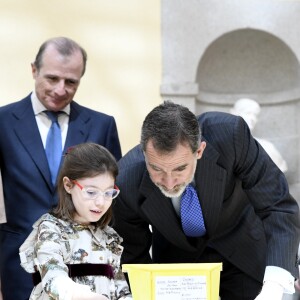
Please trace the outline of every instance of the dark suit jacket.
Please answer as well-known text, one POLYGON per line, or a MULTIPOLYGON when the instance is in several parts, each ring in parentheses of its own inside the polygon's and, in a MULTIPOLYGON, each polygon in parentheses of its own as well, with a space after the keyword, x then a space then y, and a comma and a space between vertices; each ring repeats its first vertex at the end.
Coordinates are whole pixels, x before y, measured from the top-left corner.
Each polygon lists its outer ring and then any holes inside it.
POLYGON ((299 218, 298 205, 289 193, 286 177, 274 164, 260 145, 253 139, 247 126, 243 119, 226 113, 211 112, 198 116, 202 131, 202 138, 206 141, 207 145, 202 158, 198 160, 195 176, 196 187, 203 212, 207 235, 199 238, 187 238, 184 234, 170 199, 164 196, 152 182, 147 171, 140 146, 136 146, 119 161, 120 172, 116 182, 121 191, 114 204, 115 223, 114 227, 124 239, 122 263, 175 263, 200 262, 203 250, 208 246, 214 249, 239 269, 254 278, 262 281, 266 265, 280 266, 297 276, 296 254, 299 242, 299 218), (153 259, 149 257, 149 249, 152 243, 153 259), (153 225, 153 236, 149 230, 149 224, 153 225))
MULTIPOLYGON (((1 278, 4 300, 23 300, 29 297, 32 287, 31 277, 20 267, 19 248, 27 236, 31 231, 33 223, 43 214, 55 205, 57 201, 54 188, 51 183, 47 160, 33 111, 30 96, 20 101, 0 108, 0 167, 2 174, 7 223, 0 225, 0 260, 1 278)), ((119 160, 121 156, 121 150, 115 121, 113 117, 91 110, 72 102, 70 113, 69 124, 64 153, 68 147, 85 142, 94 142, 105 146, 119 160)))

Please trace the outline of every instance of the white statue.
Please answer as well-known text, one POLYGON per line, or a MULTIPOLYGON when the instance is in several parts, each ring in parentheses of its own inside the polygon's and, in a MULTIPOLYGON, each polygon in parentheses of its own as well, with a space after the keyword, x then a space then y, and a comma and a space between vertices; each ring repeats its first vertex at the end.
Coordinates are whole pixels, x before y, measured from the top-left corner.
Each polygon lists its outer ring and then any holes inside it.
MULTIPOLYGON (((241 116, 245 120, 249 127, 252 132, 257 122, 260 111, 260 107, 259 103, 254 100, 246 98, 243 98, 236 101, 233 107, 230 111, 230 113, 241 116)), ((286 161, 283 158, 280 153, 276 148, 270 141, 260 138, 254 137, 261 145, 265 150, 274 162, 279 168, 282 172, 286 172, 288 169, 286 161)))

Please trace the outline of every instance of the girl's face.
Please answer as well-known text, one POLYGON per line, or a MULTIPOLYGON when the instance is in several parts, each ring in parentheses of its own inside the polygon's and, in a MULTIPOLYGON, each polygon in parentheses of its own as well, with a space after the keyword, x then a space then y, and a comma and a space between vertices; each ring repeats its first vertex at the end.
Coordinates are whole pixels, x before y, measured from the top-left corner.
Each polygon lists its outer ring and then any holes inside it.
POLYGON ((107 173, 103 173, 94 177, 79 179, 73 182, 67 177, 63 177, 64 187, 66 192, 70 194, 76 211, 74 216, 74 220, 79 223, 84 224, 88 224, 92 222, 96 222, 100 220, 112 204, 112 199, 107 199, 109 198, 103 196, 103 193, 109 190, 114 189, 114 185, 115 181, 111 174, 107 173), (95 193, 99 193, 96 199, 90 199, 90 195, 95 193))

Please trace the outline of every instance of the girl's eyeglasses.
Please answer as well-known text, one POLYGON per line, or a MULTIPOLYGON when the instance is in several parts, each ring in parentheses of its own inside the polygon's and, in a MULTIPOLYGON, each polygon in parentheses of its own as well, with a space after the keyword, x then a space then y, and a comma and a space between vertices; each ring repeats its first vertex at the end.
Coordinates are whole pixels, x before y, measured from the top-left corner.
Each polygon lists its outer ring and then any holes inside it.
POLYGON ((94 200, 98 199, 100 195, 107 201, 110 201, 117 197, 120 191, 118 187, 115 184, 114 188, 115 187, 114 189, 109 189, 105 191, 104 192, 97 188, 89 187, 84 187, 75 180, 71 180, 75 185, 79 187, 82 192, 84 199, 89 200, 94 200))

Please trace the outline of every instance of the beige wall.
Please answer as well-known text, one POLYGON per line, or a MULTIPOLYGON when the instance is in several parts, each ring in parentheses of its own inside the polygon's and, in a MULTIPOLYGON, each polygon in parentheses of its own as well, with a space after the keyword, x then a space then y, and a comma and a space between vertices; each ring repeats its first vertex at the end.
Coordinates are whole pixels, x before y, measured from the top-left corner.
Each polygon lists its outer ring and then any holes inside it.
POLYGON ((82 79, 81 84, 75 98, 79 103, 89 107, 115 116, 121 141, 123 154, 139 142, 140 128, 145 115, 155 106, 162 101, 159 92, 161 77, 160 20, 160 0, 63 0, 28 0, 24 1, 16 0, 0 0, 0 38, 1 42, 0 51, 0 106, 15 101, 27 95, 32 89, 34 83, 31 74, 30 64, 33 60, 40 44, 46 39, 56 36, 67 36, 79 42, 88 52, 87 72, 82 79))

